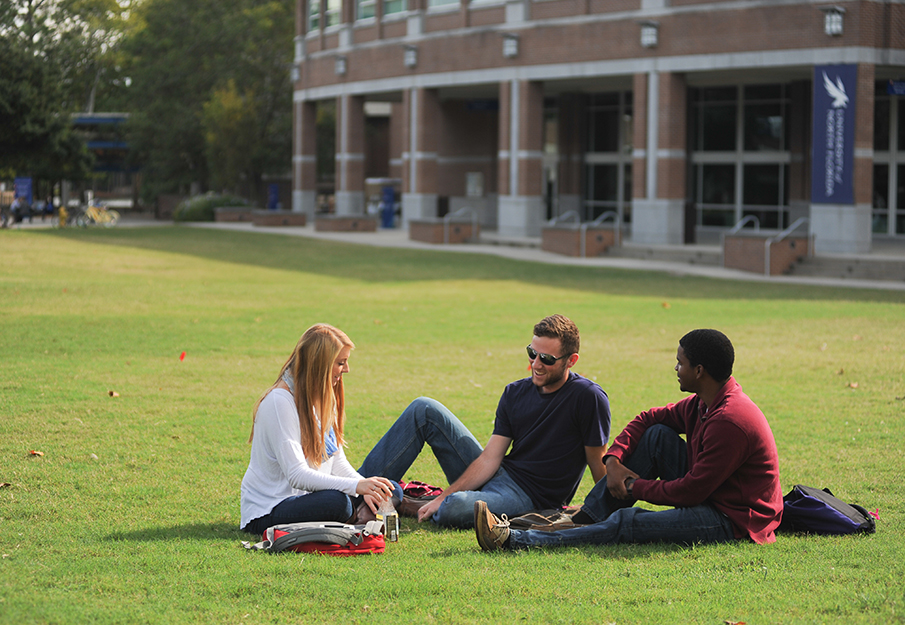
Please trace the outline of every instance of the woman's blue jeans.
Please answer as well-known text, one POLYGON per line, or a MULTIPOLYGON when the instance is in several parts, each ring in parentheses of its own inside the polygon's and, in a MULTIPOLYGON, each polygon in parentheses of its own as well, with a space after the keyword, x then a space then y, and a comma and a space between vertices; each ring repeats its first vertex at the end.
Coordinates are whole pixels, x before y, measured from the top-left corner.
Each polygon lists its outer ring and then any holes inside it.
MULTIPOLYGON (((735 539, 732 523, 713 506, 707 503, 691 507, 652 511, 634 507, 632 500, 619 500, 612 496, 607 488, 607 481, 604 477, 594 487, 586 498, 582 511, 595 520, 594 524, 556 532, 511 530, 510 546, 515 549, 536 546, 562 546, 584 544, 601 545, 623 543, 667 542, 688 544, 726 542, 735 539)), ((623 464, 644 479, 673 480, 687 474, 687 451, 685 441, 671 428, 661 425, 655 425, 647 430, 631 456, 623 464)))
MULTIPOLYGON (((454 482, 483 451, 482 446, 454 414, 440 402, 422 396, 411 403, 367 456, 358 472, 366 477, 381 476, 400 481, 423 449, 425 444, 429 445, 449 483, 454 482)), ((501 467, 494 476, 478 490, 457 492, 447 497, 431 519, 438 524, 458 528, 471 528, 474 524, 474 501, 484 500, 495 514, 520 515, 535 508, 530 497, 511 478, 501 467)))

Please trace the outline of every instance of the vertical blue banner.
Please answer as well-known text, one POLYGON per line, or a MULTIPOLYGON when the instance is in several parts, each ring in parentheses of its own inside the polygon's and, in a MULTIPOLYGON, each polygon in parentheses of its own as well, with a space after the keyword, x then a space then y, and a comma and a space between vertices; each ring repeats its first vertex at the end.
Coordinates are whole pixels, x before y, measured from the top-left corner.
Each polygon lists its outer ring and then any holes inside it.
POLYGON ((815 66, 813 86, 813 154, 811 202, 819 204, 854 204, 853 183, 854 141, 857 76, 857 65, 827 65, 815 66))
POLYGON ((14 179, 14 188, 15 196, 24 198, 29 207, 33 204, 33 196, 32 178, 28 177, 20 177, 14 179))

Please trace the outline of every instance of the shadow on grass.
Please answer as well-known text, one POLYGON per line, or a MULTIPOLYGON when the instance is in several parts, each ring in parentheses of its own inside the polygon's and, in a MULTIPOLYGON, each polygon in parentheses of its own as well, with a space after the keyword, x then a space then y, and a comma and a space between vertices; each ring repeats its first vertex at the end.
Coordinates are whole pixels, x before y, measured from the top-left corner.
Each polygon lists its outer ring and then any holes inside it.
POLYGON ((170 541, 175 539, 198 540, 212 540, 235 539, 249 540, 255 537, 240 530, 235 523, 217 522, 219 523, 200 523, 148 528, 131 531, 117 531, 104 536, 103 540, 113 542, 119 542, 123 541, 136 542, 170 541))
POLYGON ((726 280, 639 270, 567 266, 507 259, 481 254, 389 248, 333 242, 303 237, 196 228, 163 226, 128 229, 42 230, 34 233, 94 244, 114 245, 189 255, 223 262, 305 272, 376 283, 439 280, 515 280, 539 285, 621 295, 694 298, 779 299, 798 300, 843 300, 901 302, 903 296, 898 292, 726 280))

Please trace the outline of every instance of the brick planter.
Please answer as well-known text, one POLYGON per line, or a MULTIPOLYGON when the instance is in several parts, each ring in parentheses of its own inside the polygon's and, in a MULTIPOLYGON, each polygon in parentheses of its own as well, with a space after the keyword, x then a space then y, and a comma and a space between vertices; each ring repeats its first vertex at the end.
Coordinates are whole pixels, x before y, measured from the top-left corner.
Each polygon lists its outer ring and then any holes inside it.
POLYGON ((411 220, 409 224, 409 239, 411 240, 435 244, 442 244, 446 242, 453 244, 459 244, 479 239, 480 231, 480 226, 475 226, 471 223, 453 222, 446 224, 446 234, 449 240, 445 241, 444 221, 440 220, 411 220))
MULTIPOLYGON (((723 267, 763 274, 766 273, 767 241, 770 237, 764 234, 740 234, 726 235, 723 240, 723 267)), ((780 275, 788 273, 792 265, 808 255, 809 247, 809 238, 805 236, 791 236, 776 242, 772 242, 769 247, 769 275, 780 275)))
POLYGON ((215 222, 247 222, 252 221, 252 208, 248 207, 220 207, 215 209, 215 222))
POLYGON ((252 221, 255 226, 305 226, 307 222, 307 217, 305 212, 296 212, 285 210, 255 210, 252 214, 252 221))
POLYGON ((315 230, 321 232, 376 232, 378 223, 377 218, 364 215, 319 215, 315 217, 315 230))
MULTIPOLYGON (((578 257, 582 256, 581 244, 582 230, 578 224, 568 224, 560 226, 546 227, 542 229, 541 246, 544 251, 569 256, 578 257)), ((608 248, 619 244, 619 232, 614 226, 608 227, 597 226, 585 228, 584 232, 585 246, 584 257, 596 257, 605 253, 608 248)))

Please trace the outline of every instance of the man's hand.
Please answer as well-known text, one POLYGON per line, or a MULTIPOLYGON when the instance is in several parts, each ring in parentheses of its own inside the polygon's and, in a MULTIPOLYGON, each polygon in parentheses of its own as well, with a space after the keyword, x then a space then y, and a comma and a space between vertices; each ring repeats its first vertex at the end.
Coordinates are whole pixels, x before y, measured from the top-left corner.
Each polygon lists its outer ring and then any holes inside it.
POLYGON ((418 516, 417 518, 418 522, 430 521, 433 515, 441 505, 443 499, 442 494, 423 506, 418 511, 418 516))
POLYGON ((624 500, 632 498, 627 489, 627 481, 631 480, 632 484, 640 476, 623 465, 618 459, 613 456, 608 456, 605 464, 607 472, 607 487, 611 494, 617 499, 624 500))

